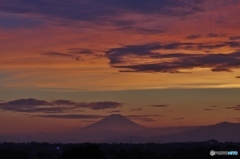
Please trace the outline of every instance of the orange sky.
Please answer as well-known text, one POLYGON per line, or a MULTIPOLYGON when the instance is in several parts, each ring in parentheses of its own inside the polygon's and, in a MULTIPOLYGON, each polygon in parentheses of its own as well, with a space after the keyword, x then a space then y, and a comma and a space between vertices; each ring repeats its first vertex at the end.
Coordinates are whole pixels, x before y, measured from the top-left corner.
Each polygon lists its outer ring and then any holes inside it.
POLYGON ((114 1, 68 1, 64 0, 60 2, 56 0, 48 1, 43 0, 27 1, 13 0, 13 2, 3 0, 0 5, 0 126, 0 133, 51 131, 67 130, 72 128, 85 126, 112 113, 118 113, 127 116, 140 124, 151 127, 190 125, 203 125, 212 124, 226 120, 234 122, 239 121, 238 114, 240 102, 238 98, 240 87, 240 31, 240 2, 233 0, 208 1, 204 0, 196 1, 185 0, 181 1, 167 0, 148 2, 144 0, 130 2, 118 0, 114 1), (39 100, 50 102, 57 100, 64 100, 76 102, 78 107, 58 112, 48 112, 37 108, 69 107, 69 104, 63 103, 57 105, 39 104, 39 100), (98 108, 104 101, 109 102, 101 109, 91 107, 95 103, 98 108), (79 106, 81 102, 86 104, 86 108, 79 106), (112 104, 121 103, 121 106, 112 104), (30 98, 35 100, 29 101, 30 98))

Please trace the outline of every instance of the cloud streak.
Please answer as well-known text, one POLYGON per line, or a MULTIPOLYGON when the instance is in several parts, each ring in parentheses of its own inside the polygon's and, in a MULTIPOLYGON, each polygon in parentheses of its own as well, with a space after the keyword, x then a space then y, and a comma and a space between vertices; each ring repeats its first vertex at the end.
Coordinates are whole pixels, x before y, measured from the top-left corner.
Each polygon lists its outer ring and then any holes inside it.
POLYGON ((232 36, 228 38, 230 39, 228 40, 240 40, 240 36, 232 36))
POLYGON ((123 104, 121 103, 115 102, 106 101, 102 102, 97 102, 85 103, 81 103, 77 104, 81 107, 94 109, 92 110, 102 110, 109 109, 118 108, 123 106, 123 104))
POLYGON ((161 115, 149 114, 151 115, 130 115, 126 116, 126 117, 131 119, 140 121, 141 122, 152 122, 156 121, 156 118, 161 117, 163 116, 161 115))
POLYGON ((75 109, 75 106, 73 104, 69 105, 70 104, 66 105, 66 102, 62 103, 59 101, 48 102, 48 101, 33 99, 34 98, 31 98, 27 99, 20 99, 7 102, 4 103, 0 103, 0 109, 7 111, 19 112, 32 113, 38 112, 49 113, 59 113, 74 109, 75 109))
POLYGON ((185 43, 177 43, 163 44, 165 45, 155 43, 151 44, 137 45, 130 45, 124 46, 120 48, 116 48, 106 51, 106 56, 110 61, 110 65, 115 68, 119 68, 121 72, 151 72, 174 73, 180 73, 182 69, 205 68, 210 68, 214 72, 231 72, 231 69, 240 67, 240 52, 236 51, 228 54, 218 53, 211 54, 193 53, 192 54, 186 53, 173 53, 163 54, 159 52, 159 49, 171 49, 176 50, 182 48, 192 48, 192 47, 212 49, 226 46, 231 47, 239 47, 240 43, 236 42, 226 42, 219 44, 207 44, 185 43), (148 62, 141 62, 140 59, 144 60, 148 62))
POLYGON ((77 1, 71 0, 61 0, 63 1, 53 0, 49 1, 37 0, 33 1, 27 0, 22 1, 18 0, 12 0, 10 4, 8 0, 3 0, 0 5, 0 9, 2 12, 20 14, 28 14, 45 16, 54 18, 58 18, 70 20, 92 21, 100 21, 110 16, 117 16, 127 12, 127 13, 152 14, 156 14, 168 16, 173 16, 182 17, 186 16, 203 11, 200 4, 205 1, 192 1, 188 0, 184 1, 170 0, 154 0, 150 3, 146 0, 137 0, 127 1, 117 0, 113 1, 107 0, 98 1, 98 0, 87 1, 81 0, 77 1), (51 8, 50 10, 47 8, 51 8))
POLYGON ((173 118, 173 120, 184 120, 186 118, 173 118))
POLYGON ((201 35, 193 34, 194 35, 190 35, 185 38, 189 39, 196 39, 201 38, 201 35))
POLYGON ((158 105, 148 105, 152 107, 163 108, 169 106, 164 104, 160 104, 158 105))
POLYGON ((226 107, 226 109, 230 109, 240 111, 240 105, 235 105, 237 106, 226 107))
POLYGON ((210 108, 205 108, 204 110, 208 111, 215 110, 210 108))
POLYGON ((101 58, 102 56, 95 52, 98 52, 96 51, 85 48, 72 48, 68 49, 66 52, 62 53, 64 52, 49 51, 43 52, 39 54, 42 55, 54 58, 56 57, 65 58, 69 58, 79 61, 84 61, 84 59, 88 57, 95 58, 101 58))
POLYGON ((60 114, 62 115, 56 114, 52 114, 50 115, 34 115, 37 117, 48 118, 52 118, 67 119, 100 119, 105 117, 106 116, 98 115, 89 115, 73 114, 60 114))
MULTIPOLYGON (((48 118, 65 119, 101 119, 107 116, 101 115, 91 115, 75 114, 48 114, 46 115, 33 115, 36 117, 48 118)), ((155 118, 162 117, 161 115, 127 115, 126 117, 134 120, 138 120, 144 122, 151 122, 156 121, 155 118)))
POLYGON ((74 110, 83 111, 78 109, 86 108, 94 110, 98 110, 113 109, 118 108, 123 106, 123 103, 114 102, 110 101, 92 102, 88 103, 82 102, 76 102, 69 100, 57 100, 51 101, 39 100, 32 98, 28 98, 30 99, 20 99, 7 102, 0 103, 0 109, 7 111, 19 112, 34 113, 38 112, 47 113, 61 113, 70 111, 74 110))
POLYGON ((53 56, 64 57, 69 57, 73 58, 73 56, 69 54, 58 52, 44 52, 40 54, 48 56, 52 56, 55 57, 53 56))
POLYGON ((142 111, 144 109, 140 108, 136 108, 134 109, 130 109, 130 111, 142 111))

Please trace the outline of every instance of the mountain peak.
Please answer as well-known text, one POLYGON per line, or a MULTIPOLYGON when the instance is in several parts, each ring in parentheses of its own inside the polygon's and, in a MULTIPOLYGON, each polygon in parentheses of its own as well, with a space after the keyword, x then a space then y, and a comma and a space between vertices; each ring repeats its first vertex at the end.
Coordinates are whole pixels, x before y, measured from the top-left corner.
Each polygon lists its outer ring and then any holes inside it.
POLYGON ((144 127, 132 121, 124 116, 120 114, 112 114, 95 123, 88 126, 87 127, 87 128, 96 129, 119 130, 128 130, 139 129, 143 129, 144 127))
POLYGON ((112 114, 104 118, 108 118, 112 119, 116 118, 115 119, 117 118, 122 119, 120 118, 125 119, 127 118, 120 114, 112 114))
POLYGON ((120 114, 112 114, 107 117, 125 117, 120 114))

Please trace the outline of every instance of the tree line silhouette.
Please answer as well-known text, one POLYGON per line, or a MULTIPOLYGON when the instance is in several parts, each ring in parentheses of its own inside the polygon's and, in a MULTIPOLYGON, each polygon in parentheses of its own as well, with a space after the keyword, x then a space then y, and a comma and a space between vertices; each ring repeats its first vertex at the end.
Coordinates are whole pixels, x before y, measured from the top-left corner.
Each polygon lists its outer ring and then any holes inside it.
MULTIPOLYGON (((210 140, 205 142, 174 143, 162 144, 157 143, 137 144, 124 143, 100 144, 89 143, 73 144, 61 144, 39 143, 35 142, 27 143, 7 143, 5 142, 0 144, 0 158, 13 159, 202 159, 213 158, 210 154, 210 150, 221 151, 240 151, 240 143, 235 143, 231 142, 223 143, 218 142, 215 140, 210 140)), ((236 156, 213 156, 216 158, 235 158, 239 157, 238 155, 236 156)))

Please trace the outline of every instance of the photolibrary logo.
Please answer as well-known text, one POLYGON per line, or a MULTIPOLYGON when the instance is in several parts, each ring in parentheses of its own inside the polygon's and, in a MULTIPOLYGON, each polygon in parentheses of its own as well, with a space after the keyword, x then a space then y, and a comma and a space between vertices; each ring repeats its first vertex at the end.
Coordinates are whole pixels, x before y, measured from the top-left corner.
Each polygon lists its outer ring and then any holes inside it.
POLYGON ((217 151, 211 150, 210 153, 211 156, 220 155, 238 155, 238 151, 217 151))

